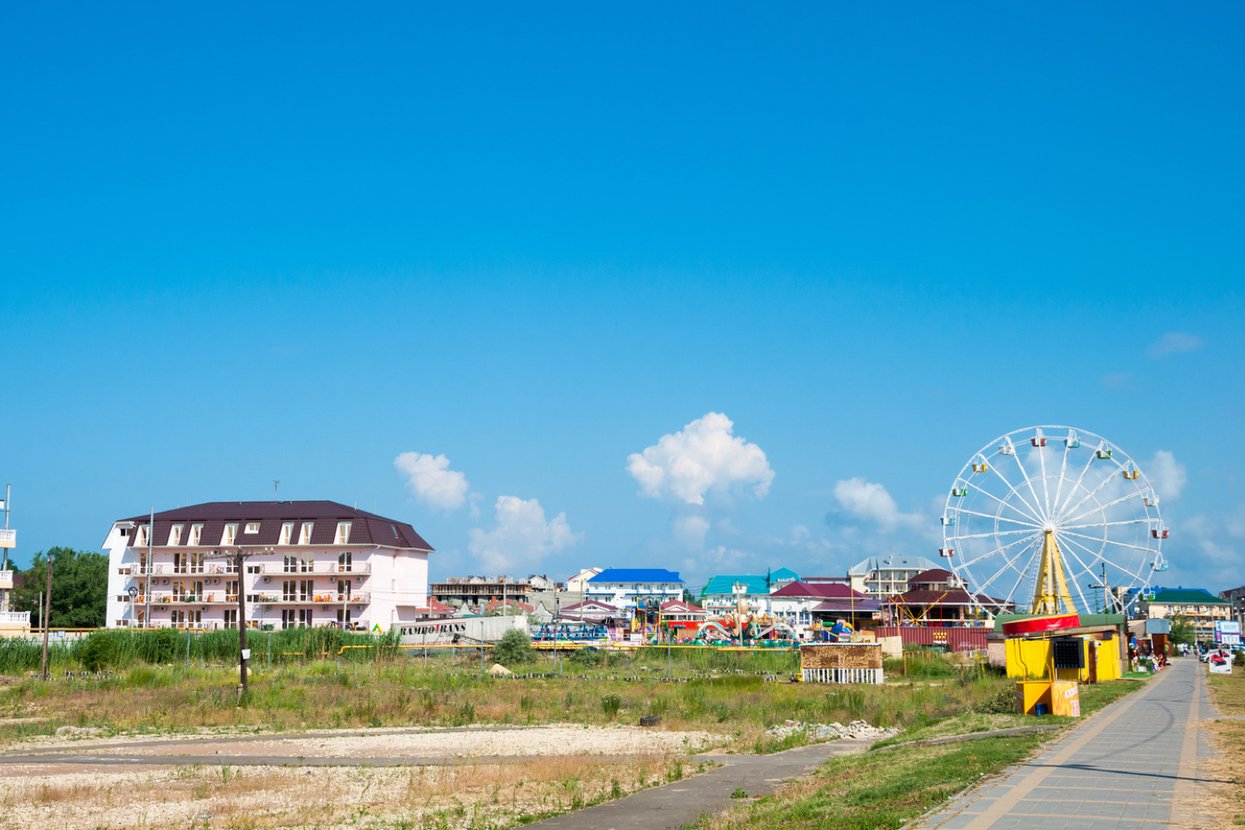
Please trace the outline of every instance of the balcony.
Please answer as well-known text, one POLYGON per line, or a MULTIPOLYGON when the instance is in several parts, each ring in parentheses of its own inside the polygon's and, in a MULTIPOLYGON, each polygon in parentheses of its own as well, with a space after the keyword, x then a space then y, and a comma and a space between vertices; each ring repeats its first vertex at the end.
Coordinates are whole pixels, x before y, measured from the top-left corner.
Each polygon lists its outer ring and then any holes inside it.
POLYGON ((302 594, 303 593, 290 594, 268 592, 247 595, 247 603, 261 605, 269 604, 286 605, 320 605, 327 606, 347 604, 360 604, 370 602, 370 592, 353 592, 349 594, 330 592, 302 594))
MULTIPOLYGON (((370 562, 354 563, 350 565, 339 564, 335 561, 311 563, 307 566, 297 565, 287 565, 281 562, 271 562, 259 563, 259 573, 266 575, 284 575, 337 576, 363 574, 370 574, 370 562)), ((250 567, 256 567, 254 563, 250 567)))

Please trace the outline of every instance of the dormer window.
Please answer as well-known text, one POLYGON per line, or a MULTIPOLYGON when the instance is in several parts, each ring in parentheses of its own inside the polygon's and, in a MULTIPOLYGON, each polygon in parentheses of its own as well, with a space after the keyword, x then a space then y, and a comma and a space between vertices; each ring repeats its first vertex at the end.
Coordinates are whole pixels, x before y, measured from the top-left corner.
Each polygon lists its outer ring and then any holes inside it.
POLYGON ((179 546, 181 543, 181 538, 183 529, 183 525, 179 524, 175 524, 171 526, 167 544, 170 546, 179 546))
POLYGON ((244 534, 258 534, 260 529, 260 522, 255 521, 245 523, 244 534))
POLYGON ((235 544, 238 530, 238 523, 230 523, 225 525, 221 544, 227 546, 235 544))
POLYGON ((290 545, 293 533, 293 522, 282 522, 278 544, 283 545, 290 545))
POLYGON ((134 545, 137 546, 146 546, 148 543, 148 525, 140 525, 137 529, 134 545))
POLYGON ((348 544, 352 523, 350 522, 338 522, 335 537, 335 544, 348 544))
POLYGON ((300 531, 299 545, 310 545, 311 543, 312 531, 314 526, 314 522, 303 522, 300 531))
POLYGON ((201 540, 203 527, 202 523, 191 524, 188 544, 191 546, 197 546, 201 544, 201 540))

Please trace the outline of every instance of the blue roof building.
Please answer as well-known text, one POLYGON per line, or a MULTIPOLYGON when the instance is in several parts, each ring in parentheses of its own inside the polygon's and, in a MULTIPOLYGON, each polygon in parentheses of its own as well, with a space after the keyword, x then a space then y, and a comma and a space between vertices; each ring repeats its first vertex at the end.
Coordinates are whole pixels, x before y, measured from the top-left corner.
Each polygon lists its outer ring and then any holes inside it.
POLYGON ((683 583, 678 573, 661 568, 608 568, 585 582, 585 596, 621 608, 634 608, 639 604, 658 606, 663 602, 674 599, 683 599, 683 583))

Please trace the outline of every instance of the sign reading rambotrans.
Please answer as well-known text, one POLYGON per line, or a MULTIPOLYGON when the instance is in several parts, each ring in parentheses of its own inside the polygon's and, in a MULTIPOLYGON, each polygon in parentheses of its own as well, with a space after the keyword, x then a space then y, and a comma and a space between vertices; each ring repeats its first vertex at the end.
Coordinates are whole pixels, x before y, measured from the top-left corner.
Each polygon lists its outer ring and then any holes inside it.
POLYGON ((1214 642, 1223 645, 1241 645, 1241 624, 1237 621, 1216 621, 1214 624, 1214 642))
POLYGON ((16 547, 16 529, 0 529, 0 548, 5 548, 10 549, 16 547))

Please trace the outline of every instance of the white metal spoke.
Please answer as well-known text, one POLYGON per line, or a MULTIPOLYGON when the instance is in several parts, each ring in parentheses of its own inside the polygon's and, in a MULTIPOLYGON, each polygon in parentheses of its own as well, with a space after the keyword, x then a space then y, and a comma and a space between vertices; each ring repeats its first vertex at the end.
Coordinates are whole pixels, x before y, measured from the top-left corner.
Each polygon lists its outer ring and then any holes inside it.
POLYGON ((1065 437, 1060 472, 1053 504, 1054 508, 1051 512, 1053 513, 1058 511, 1067 468, 1067 462, 1069 450, 1068 442, 1065 437))
POLYGON ((958 535, 953 538, 957 540, 967 539, 990 538, 1007 535, 1025 534, 1030 535, 1035 531, 1024 529, 1026 530, 1005 530, 993 532, 981 533, 958 535))
MULTIPOLYGON (((1039 503, 1040 501, 1026 468, 1019 455, 1015 453, 1013 446, 1013 458, 1023 477, 1025 482, 1033 497, 1035 504, 1039 503)), ((1041 515, 1044 522, 1049 520, 1050 516, 1049 509, 1041 515)))
POLYGON ((1025 538, 1022 538, 975 556, 971 559, 960 563, 960 567, 965 569, 970 567, 982 560, 1003 552, 1015 546, 1033 540, 1025 538))
POLYGON ((977 590, 984 591, 1000 576, 1010 568, 1023 577, 1027 571, 1033 557, 1030 554, 1030 562, 1026 562, 1026 568, 1017 568, 1015 563, 1025 556, 1028 551, 1035 546, 1040 537, 1035 537, 1024 541, 1027 543, 1010 556, 1004 556, 1004 565, 1000 568, 988 579, 980 583, 977 590))
POLYGON ((1011 483, 1011 482, 1002 475, 998 468, 999 465, 998 464, 988 465, 990 470, 1003 482, 1010 492, 1014 496, 1029 509, 1031 517, 1040 522, 1045 522, 1045 518, 1042 513, 1027 501, 1011 483))
POLYGON ((1105 504, 1101 504, 1075 516, 1059 518, 1060 523, 1067 522, 1073 522, 1092 514, 1097 510, 1105 510, 1110 507, 1118 505, 1138 496, 1144 495, 1144 491, 1137 489, 1125 495, 1109 502, 1105 504))
MULTIPOLYGON (((1074 546, 1080 548, 1089 555, 1095 558, 1094 564, 1102 562, 1119 571, 1125 573, 1143 583, 1147 580, 1140 574, 1130 570, 1118 562, 1109 560, 1103 555, 1102 551, 1095 552, 1087 546, 1072 539, 1063 539, 1070 547, 1074 546)), ((1056 537, 1059 538, 1058 532, 1056 537)))
MULTIPOLYGON (((1061 548, 1061 552, 1065 552, 1074 558, 1081 567, 1084 573, 1088 574, 1092 577, 1092 569, 1084 563, 1070 546, 1065 548, 1061 548)), ((1079 583, 1076 579, 1071 579, 1072 582, 1081 601, 1086 613, 1090 613, 1091 609, 1089 604, 1086 600, 1079 583)), ((1065 568, 1065 583, 1069 581, 1067 572, 1065 568)))
POLYGON ((1040 469, 1042 478, 1043 492, 1044 501, 1046 509, 1046 516, 1051 516, 1052 512, 1045 460, 1045 446, 1040 446, 1035 448, 1038 453, 1040 469))
POLYGON ((1071 502, 1077 491, 1081 486, 1087 474, 1091 468, 1096 457, 1097 450, 1092 450, 1080 474, 1075 481, 1069 491, 1065 503, 1056 506, 1056 516, 1063 515, 1066 511, 1067 503, 1071 502))
POLYGON ((1152 524, 1153 520, 1149 518, 1140 518, 1136 519, 1109 521, 1075 525, 1062 525, 1057 528, 1060 531, 1071 529, 1083 529, 1099 527, 1119 526, 1137 524, 1152 524))
POLYGON ((1060 521, 1063 517, 1076 510, 1088 500, 1095 497, 1104 489, 1112 483, 1115 473, 1119 472, 1124 469, 1122 464, 1117 463, 1117 468, 1105 476, 1097 486, 1079 501, 1061 513, 1060 516, 1056 517, 1056 521, 1060 521))
POLYGON ((984 488, 967 480, 961 479, 965 485, 992 499, 1000 504, 1033 521, 1040 524, 1042 521, 1039 517, 1023 510, 1017 505, 999 498, 995 494, 984 488))
POLYGON ((1060 531, 1071 537, 1077 537, 1091 541, 1102 542, 1146 552, 1152 554, 1156 552, 1153 548, 1135 545, 1123 542, 1115 541, 1108 538, 1090 536, 1069 531, 1060 531))
POLYGON ((1041 544, 1035 544, 1039 541, 1035 539, 1033 549, 1024 568, 1019 570, 1017 579, 1004 599, 1004 606, 1012 604, 1014 595, 1029 574, 1034 560, 1040 553, 1042 548, 1041 544))
POLYGON ((1043 529, 1043 525, 1031 522, 999 515, 984 513, 964 508, 957 508, 954 512, 958 514, 966 514, 983 518, 988 520, 1009 522, 1039 530, 1043 529))

